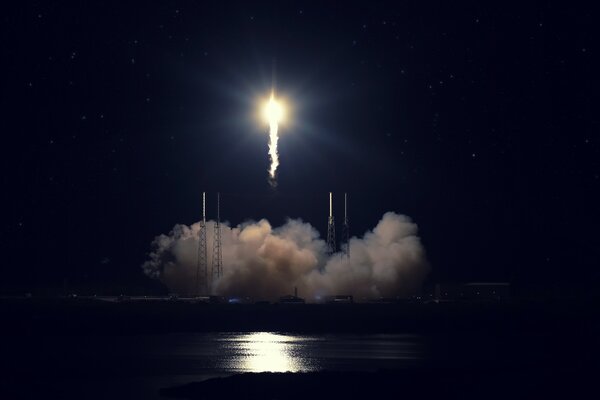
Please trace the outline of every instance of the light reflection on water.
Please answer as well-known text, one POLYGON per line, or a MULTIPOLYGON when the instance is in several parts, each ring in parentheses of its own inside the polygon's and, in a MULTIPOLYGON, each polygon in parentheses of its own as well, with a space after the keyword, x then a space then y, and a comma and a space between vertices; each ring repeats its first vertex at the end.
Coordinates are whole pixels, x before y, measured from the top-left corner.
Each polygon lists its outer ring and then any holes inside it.
POLYGON ((316 369, 305 355, 300 354, 299 347, 311 338, 263 332, 234 335, 225 339, 225 349, 231 352, 232 356, 224 361, 224 368, 236 371, 255 372, 287 372, 310 371, 316 369))
POLYGON ((326 336, 291 335, 267 332, 254 332, 252 333, 235 333, 225 334, 217 339, 219 350, 218 364, 217 369, 235 372, 284 372, 313 371, 325 369, 375 369, 389 367, 407 366, 423 358, 421 345, 418 337, 407 335, 326 336))

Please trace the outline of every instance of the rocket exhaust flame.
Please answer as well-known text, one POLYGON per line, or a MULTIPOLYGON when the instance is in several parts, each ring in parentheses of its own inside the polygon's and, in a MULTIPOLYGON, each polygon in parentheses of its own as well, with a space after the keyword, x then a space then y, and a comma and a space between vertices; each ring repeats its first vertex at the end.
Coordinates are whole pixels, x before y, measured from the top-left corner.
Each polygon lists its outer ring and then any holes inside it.
POLYGON ((278 139, 278 126, 284 115, 284 111, 282 106, 275 98, 273 91, 270 98, 265 107, 265 115, 266 119, 269 124, 269 142, 268 146, 271 163, 269 170, 269 183, 274 187, 277 185, 276 176, 277 169, 279 165, 279 159, 277 149, 278 139))

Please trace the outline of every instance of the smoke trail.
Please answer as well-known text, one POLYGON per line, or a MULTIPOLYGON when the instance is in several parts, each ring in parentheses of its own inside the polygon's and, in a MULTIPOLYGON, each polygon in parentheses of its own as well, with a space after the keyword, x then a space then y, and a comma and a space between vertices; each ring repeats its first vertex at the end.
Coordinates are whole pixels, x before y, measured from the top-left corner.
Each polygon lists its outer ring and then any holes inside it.
POLYGON ((268 146, 271 163, 269 171, 269 182, 274 188, 277 184, 276 177, 276 171, 279 164, 279 159, 277 151, 278 135, 278 124, 276 121, 270 123, 269 140, 268 146))
POLYGON ((274 187, 277 185, 276 176, 277 167, 279 166, 279 159, 277 150, 278 136, 278 127, 279 123, 283 117, 284 111, 282 106, 275 98, 274 92, 272 92, 270 98, 265 107, 265 115, 266 119, 269 124, 269 142, 268 146, 271 163, 269 170, 269 183, 274 187))
MULTIPOLYGON (((267 220, 246 223, 231 228, 226 224, 222 224, 224 274, 219 280, 212 283, 212 293, 227 296, 246 296, 256 299, 276 300, 279 296, 292 293, 295 285, 301 296, 312 302, 321 295, 351 294, 358 298, 408 296, 418 292, 429 270, 423 247, 417 234, 417 226, 406 216, 388 212, 382 218, 374 229, 368 232, 361 238, 351 237, 351 256, 349 260, 337 254, 329 257, 326 253, 326 244, 311 225, 297 219, 290 219, 280 228, 273 228, 267 220)), ((161 281, 172 291, 178 293, 193 293, 196 268, 199 222, 189 226, 177 224, 168 235, 161 235, 155 238, 149 258, 142 266, 146 275, 161 281)), ((208 242, 212 243, 213 221, 207 222, 208 242)))

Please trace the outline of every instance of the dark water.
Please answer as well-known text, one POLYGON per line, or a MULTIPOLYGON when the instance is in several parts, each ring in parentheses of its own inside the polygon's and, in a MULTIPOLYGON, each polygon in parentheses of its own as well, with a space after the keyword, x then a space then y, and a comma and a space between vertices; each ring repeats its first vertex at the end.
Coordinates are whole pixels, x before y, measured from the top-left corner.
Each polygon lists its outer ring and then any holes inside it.
POLYGON ((158 399, 158 388, 244 372, 342 370, 373 371, 379 369, 411 368, 423 362, 427 353, 426 344, 421 336, 396 334, 376 335, 303 335, 267 332, 247 333, 200 333, 118 336, 64 336, 42 337, 22 345, 1 344, 3 353, 12 363, 14 376, 27 378, 29 389, 45 389, 57 396, 102 399, 120 397, 158 399))
POLYGON ((424 367, 448 368, 463 367, 474 369, 496 367, 512 369, 516 367, 535 370, 548 365, 565 364, 565 360, 580 360, 586 344, 561 335, 492 333, 494 332, 460 332, 420 335, 396 334, 294 334, 271 332, 229 333, 183 333, 128 335, 63 335, 33 336, 29 339, 2 339, 0 346, 5 372, 0 375, 0 398, 16 398, 13 394, 25 391, 23 398, 37 398, 41 392, 47 398, 80 398, 99 399, 132 398, 159 399, 158 389, 202 380, 245 372, 317 371, 322 370, 349 371, 373 371, 381 369, 410 369, 424 367))

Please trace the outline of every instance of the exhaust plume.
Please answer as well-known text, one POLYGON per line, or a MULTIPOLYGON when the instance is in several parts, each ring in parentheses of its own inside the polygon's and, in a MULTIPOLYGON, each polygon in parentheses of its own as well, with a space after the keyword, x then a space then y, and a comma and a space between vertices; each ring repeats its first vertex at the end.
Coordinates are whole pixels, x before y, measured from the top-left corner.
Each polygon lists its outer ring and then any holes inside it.
POLYGON ((279 160, 277 148, 278 140, 278 127, 279 123, 283 117, 284 111, 282 106, 275 98, 273 91, 269 100, 265 106, 265 117, 269 125, 269 141, 268 146, 271 163, 269 170, 269 183, 274 187, 277 185, 276 176, 277 167, 279 166, 279 160))
POLYGON ((276 171, 279 164, 278 151, 277 153, 278 135, 278 123, 271 123, 270 126, 269 137, 269 141, 268 145, 271 164, 269 170, 269 182, 274 188, 277 184, 276 177, 276 171))
MULTIPOLYGON (((256 299, 276 300, 280 296, 292 293, 297 286, 300 296, 312 301, 326 295, 351 294, 356 298, 403 297, 418 293, 429 269, 424 250, 417 233, 417 225, 405 216, 388 211, 374 229, 368 232, 361 238, 351 237, 351 255, 349 259, 336 254, 327 257, 326 244, 311 225, 298 219, 290 219, 282 226, 274 229, 266 219, 255 222, 247 222, 234 227, 222 223, 223 263, 223 275, 211 284, 211 293, 229 297, 249 297, 256 299)), ((152 250, 142 268, 147 276, 160 280, 173 292, 183 294, 195 293, 194 278, 196 271, 199 223, 189 226, 177 224, 169 234, 157 236, 152 243, 152 250)), ((208 242, 211 244, 214 221, 207 221, 208 242)))

